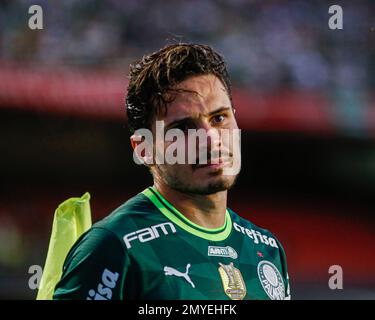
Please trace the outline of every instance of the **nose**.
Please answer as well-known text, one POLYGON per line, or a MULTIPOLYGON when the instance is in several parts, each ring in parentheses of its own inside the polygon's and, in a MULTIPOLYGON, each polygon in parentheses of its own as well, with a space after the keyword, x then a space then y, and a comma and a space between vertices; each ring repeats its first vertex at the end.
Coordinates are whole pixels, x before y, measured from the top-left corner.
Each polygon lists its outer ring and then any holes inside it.
POLYGON ((207 141, 201 141, 201 139, 199 139, 199 143, 197 143, 197 148, 202 151, 202 150, 206 149, 209 154, 211 150, 213 150, 217 149, 221 146, 220 134, 219 130, 216 128, 207 123, 203 123, 199 128, 205 131, 207 138, 208 139, 202 139, 207 141))

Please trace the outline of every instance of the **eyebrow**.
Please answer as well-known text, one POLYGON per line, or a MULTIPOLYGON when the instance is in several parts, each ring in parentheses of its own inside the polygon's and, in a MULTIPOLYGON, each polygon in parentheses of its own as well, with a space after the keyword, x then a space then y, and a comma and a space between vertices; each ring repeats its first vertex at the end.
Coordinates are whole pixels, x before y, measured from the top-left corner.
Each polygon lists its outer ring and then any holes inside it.
MULTIPOLYGON (((194 119, 191 117, 183 117, 185 118, 178 119, 173 121, 167 125, 166 126, 165 128, 168 129, 179 124, 184 123, 188 121, 190 121, 194 119)), ((208 117, 213 115, 224 111, 230 110, 233 108, 229 107, 221 107, 217 109, 208 113, 209 114, 203 114, 208 117)))

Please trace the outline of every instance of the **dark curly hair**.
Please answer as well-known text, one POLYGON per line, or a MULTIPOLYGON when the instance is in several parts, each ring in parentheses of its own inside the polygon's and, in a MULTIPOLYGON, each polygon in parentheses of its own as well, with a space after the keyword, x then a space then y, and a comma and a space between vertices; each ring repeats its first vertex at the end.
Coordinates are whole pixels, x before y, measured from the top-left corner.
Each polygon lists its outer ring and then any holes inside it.
POLYGON ((126 105, 129 129, 132 133, 139 128, 149 128, 154 116, 167 111, 167 106, 173 99, 174 86, 191 76, 212 74, 218 77, 225 87, 231 100, 231 86, 226 64, 222 56, 207 45, 180 43, 167 46, 154 53, 144 56, 139 60, 130 65, 130 77, 126 100, 126 105))

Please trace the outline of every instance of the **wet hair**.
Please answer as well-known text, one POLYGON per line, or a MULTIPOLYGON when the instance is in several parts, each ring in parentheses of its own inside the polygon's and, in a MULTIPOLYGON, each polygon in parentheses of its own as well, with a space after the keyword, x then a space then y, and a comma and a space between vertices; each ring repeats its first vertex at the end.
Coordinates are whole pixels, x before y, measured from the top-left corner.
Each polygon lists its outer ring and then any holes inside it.
POLYGON ((174 99, 175 86, 189 77, 193 76, 213 74, 220 80, 226 89, 231 100, 231 86, 226 64, 222 56, 208 45, 180 43, 166 46, 158 51, 144 56, 139 60, 130 65, 129 83, 126 100, 126 105, 129 129, 132 133, 136 130, 142 128, 150 128, 151 122, 155 116, 167 112, 167 105, 174 99))

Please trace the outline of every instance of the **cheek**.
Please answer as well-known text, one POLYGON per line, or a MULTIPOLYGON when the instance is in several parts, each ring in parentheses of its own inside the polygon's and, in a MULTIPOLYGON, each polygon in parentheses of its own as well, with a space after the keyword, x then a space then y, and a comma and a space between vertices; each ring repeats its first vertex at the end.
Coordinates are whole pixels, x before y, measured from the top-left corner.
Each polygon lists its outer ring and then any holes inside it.
POLYGON ((162 171, 164 175, 172 176, 181 177, 184 179, 188 179, 190 175, 191 176, 193 171, 191 165, 187 164, 180 164, 170 165, 167 164, 159 166, 161 173, 162 171))
POLYGON ((226 127, 227 129, 231 130, 235 129, 239 129, 238 125, 237 124, 236 120, 233 116, 228 123, 226 127))

